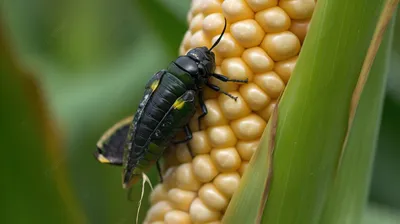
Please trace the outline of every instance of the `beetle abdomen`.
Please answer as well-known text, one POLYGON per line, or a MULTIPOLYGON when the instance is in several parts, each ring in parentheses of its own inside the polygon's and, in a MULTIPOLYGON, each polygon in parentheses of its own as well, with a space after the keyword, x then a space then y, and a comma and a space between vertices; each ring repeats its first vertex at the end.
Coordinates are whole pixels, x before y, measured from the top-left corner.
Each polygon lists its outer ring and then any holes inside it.
MULTIPOLYGON (((171 132, 165 133, 160 133, 160 122, 162 122, 166 115, 177 99, 187 91, 185 84, 172 74, 168 72, 166 72, 161 79, 143 111, 143 112, 136 125, 135 132, 132 143, 131 153, 136 155, 130 158, 136 158, 131 163, 134 167, 139 166, 140 168, 142 163, 146 164, 153 161, 157 160, 161 155, 173 136, 172 133, 176 130, 171 130, 171 132), (152 143, 153 147, 149 148, 150 143, 152 143), (155 144, 154 140, 158 140, 155 144)), ((180 127, 174 127, 175 129, 180 127)))

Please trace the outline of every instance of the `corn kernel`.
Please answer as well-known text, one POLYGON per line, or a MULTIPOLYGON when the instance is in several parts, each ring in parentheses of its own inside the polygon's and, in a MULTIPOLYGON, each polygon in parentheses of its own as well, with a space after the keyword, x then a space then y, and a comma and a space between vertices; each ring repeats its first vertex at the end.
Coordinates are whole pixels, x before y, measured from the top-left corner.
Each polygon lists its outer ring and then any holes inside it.
POLYGON ((197 31, 201 30, 203 24, 204 16, 202 13, 200 13, 198 14, 192 18, 192 22, 190 24, 189 30, 193 33, 197 32, 197 31))
POLYGON ((236 22, 237 21, 246 19, 250 19, 254 17, 254 13, 244 0, 225 0, 222 4, 222 9, 225 16, 230 23, 236 22))
POLYGON ((232 98, 222 94, 218 97, 218 101, 222 112, 225 117, 230 120, 237 119, 245 116, 249 114, 250 114, 251 110, 241 95, 237 92, 231 92, 232 95, 238 97, 236 101, 232 100, 232 98))
POLYGON ((219 53, 215 52, 214 55, 215 53, 215 60, 216 66, 220 66, 222 63, 223 58, 222 57, 219 53))
POLYGON ((167 192, 168 194, 166 187, 162 184, 158 184, 151 193, 150 196, 150 203, 153 205, 160 201, 167 200, 167 192))
POLYGON ((192 221, 201 223, 206 222, 215 221, 220 219, 221 213, 217 211, 212 210, 205 205, 200 198, 197 198, 192 202, 189 213, 191 217, 192 221))
POLYGON ((177 210, 171 210, 165 214, 164 221, 165 224, 191 224, 191 222, 189 214, 185 212, 177 210))
POLYGON ((229 198, 231 198, 233 194, 238 187, 240 182, 240 176, 238 172, 230 172, 226 173, 222 173, 217 176, 214 180, 213 182, 216 188, 222 193, 229 198))
POLYGON ((181 163, 185 163, 190 162, 192 161, 192 157, 191 155, 188 147, 187 144, 178 144, 175 149, 175 151, 176 157, 180 164, 181 163))
POLYGON ((218 171, 216 167, 213 163, 209 154, 205 154, 203 155, 197 155, 194 159, 192 165, 193 163, 193 171, 197 179, 201 181, 202 182, 210 182, 218 173, 218 171))
POLYGON ((260 138, 266 126, 266 122, 259 116, 255 114, 252 114, 248 116, 231 122, 231 126, 233 131, 237 137, 238 139, 245 140, 253 140, 259 138, 260 138))
POLYGON ((203 21, 202 22, 202 27, 205 34, 210 38, 211 38, 217 35, 220 35, 223 29, 224 25, 224 18, 222 13, 214 13, 205 17, 203 21))
POLYGON ((229 201, 228 200, 223 194, 218 191, 214 184, 210 183, 203 185, 201 189, 199 191, 199 197, 203 202, 205 205, 211 208, 219 211, 225 209, 227 206, 229 201))
POLYGON ((186 19, 188 24, 190 24, 190 20, 191 21, 193 17, 192 10, 189 10, 187 14, 187 15, 186 19))
POLYGON ((182 211, 189 211, 191 203, 192 203, 196 196, 196 193, 192 192, 193 191, 188 191, 177 188, 172 188, 172 189, 168 191, 168 198, 171 203, 171 207, 172 206, 176 209, 178 209, 182 211))
POLYGON ((290 31, 296 35, 299 39, 302 44, 304 40, 309 27, 310 19, 307 20, 293 20, 291 24, 291 26, 289 30, 290 31))
POLYGON ((242 160, 246 160, 249 161, 257 149, 258 145, 260 140, 258 138, 257 140, 245 141, 239 141, 236 146, 236 148, 238 152, 242 159, 242 160))
POLYGON ((263 10, 277 5, 278 4, 278 0, 246 0, 247 4, 251 7, 253 11, 257 12, 263 10))
POLYGON ((230 28, 231 33, 236 40, 243 46, 247 48, 252 47, 258 46, 261 42, 262 41, 265 34, 261 27, 260 26, 255 20, 251 19, 247 19, 247 20, 238 21, 238 22, 232 24, 230 28))
POLYGON ((243 175, 246 170, 248 166, 248 161, 243 161, 243 163, 241 163, 241 165, 239 169, 239 172, 242 177, 243 175))
MULTIPOLYGON (((235 40, 231 34, 227 33, 222 37, 222 38, 219 44, 213 49, 215 49, 214 51, 223 57, 239 57, 242 53, 244 51, 244 47, 239 44, 237 40, 235 40)), ((220 34, 216 35, 215 35, 213 39, 212 38, 213 43, 219 38, 220 34)))
POLYGON ((265 108, 260 111, 257 112, 257 114, 261 116, 265 121, 268 121, 275 107, 276 103, 276 101, 272 102, 265 108))
POLYGON ((279 2, 279 6, 288 13, 289 16, 293 19, 306 19, 311 17, 315 6, 315 4, 314 0, 280 0, 279 2))
POLYGON ((148 219, 147 221, 151 222, 154 221, 163 221, 164 219, 164 215, 169 211, 173 209, 168 201, 162 201, 158 202, 150 208, 147 215, 148 219))
POLYGON ((186 50, 183 46, 182 44, 179 48, 179 53, 180 55, 185 54, 186 50))
POLYGON ((298 56, 295 56, 295 57, 282 61, 276 63, 275 69, 274 69, 276 73, 280 76, 285 83, 287 83, 293 71, 297 61, 298 56))
POLYGON ((164 181, 163 183, 167 189, 170 189, 176 187, 176 171, 177 167, 169 167, 166 171, 163 176, 164 181))
POLYGON ((194 16, 201 12, 203 8, 202 3, 203 0, 193 0, 190 9, 191 7, 191 12, 193 16, 194 16))
POLYGON ((196 154, 202 154, 209 153, 211 150, 211 145, 207 137, 207 133, 204 131, 193 132, 193 137, 191 141, 189 142, 189 146, 193 153, 196 154))
POLYGON ((271 71, 262 74, 256 75, 254 79, 254 82, 272 98, 274 99, 278 97, 285 87, 284 83, 281 79, 275 72, 271 71))
POLYGON ((247 79, 250 81, 252 80, 253 74, 249 67, 248 67, 242 59, 238 57, 233 57, 235 58, 228 58, 224 60, 223 61, 221 65, 221 69, 224 75, 225 75, 232 79, 236 79, 243 80, 247 79))
POLYGON ((286 12, 279 7, 273 7, 256 13, 255 17, 256 21, 260 24, 264 31, 268 33, 277 32, 282 32, 289 29, 291 22, 290 18, 286 13, 286 12))
POLYGON ((201 184, 199 180, 195 177, 191 163, 187 163, 180 165, 176 170, 176 186, 182 189, 192 191, 196 191, 200 188, 201 184))
POLYGON ((222 13, 222 8, 220 2, 217 0, 202 0, 202 11, 204 15, 208 15, 214 13, 222 13))
POLYGON ((231 147, 235 145, 237 141, 236 137, 233 132, 230 126, 226 125, 224 126, 219 126, 208 128, 207 131, 208 137, 210 140, 212 147, 219 148, 227 147, 231 147))
POLYGON ((182 42, 185 49, 185 51, 191 47, 190 44, 191 46, 190 40, 191 42, 192 33, 188 30, 185 34, 183 38, 183 41, 182 42))
POLYGON ((242 55, 242 58, 254 73, 259 73, 266 72, 272 70, 274 66, 274 62, 261 47, 255 47, 254 48, 250 48, 245 50, 242 55))
POLYGON ((264 92, 255 84, 254 83, 250 83, 250 84, 243 85, 241 86, 239 91, 241 95, 253 111, 257 111, 262 109, 266 107, 269 103, 270 101, 270 97, 264 92))
MULTIPOLYGON (((300 50, 300 42, 296 35, 289 31, 283 31, 285 32, 277 33, 273 33, 267 34, 261 44, 261 46, 274 61, 279 61, 287 59, 294 56, 298 54, 300 50)), ((223 61, 222 64, 224 63, 223 61)))
POLYGON ((228 120, 224 117, 222 113, 217 100, 215 99, 211 99, 213 100, 208 100, 205 102, 206 108, 207 106, 208 113, 204 118, 205 124, 208 126, 219 126, 226 125, 228 124, 228 120))
POLYGON ((193 34, 190 41, 190 48, 193 48, 197 46, 205 46, 209 48, 212 45, 210 39, 207 38, 207 37, 202 30, 200 30, 194 33, 193 34))
POLYGON ((213 149, 211 152, 211 158, 214 163, 219 171, 222 172, 227 172, 234 171, 239 168, 241 163, 241 159, 236 149, 234 148, 225 148, 221 149, 213 149))

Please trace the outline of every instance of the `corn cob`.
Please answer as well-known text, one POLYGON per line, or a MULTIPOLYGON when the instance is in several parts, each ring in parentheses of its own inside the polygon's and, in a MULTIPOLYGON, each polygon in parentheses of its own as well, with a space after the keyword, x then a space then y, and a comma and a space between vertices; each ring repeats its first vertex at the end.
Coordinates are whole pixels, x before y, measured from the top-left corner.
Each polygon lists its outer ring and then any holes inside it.
POLYGON ((249 84, 225 83, 212 78, 211 82, 233 95, 238 97, 237 101, 208 89, 204 90, 208 113, 202 121, 200 131, 197 122, 198 113, 194 116, 190 124, 194 137, 189 143, 172 146, 166 151, 163 175, 164 182, 156 186, 150 197, 151 207, 146 216, 145 223, 185 224, 190 223, 219 223, 222 218, 232 196, 239 184, 240 179, 257 147, 277 99, 287 83, 293 70, 315 6, 315 0, 193 0, 187 19, 190 27, 183 38, 179 51, 180 55, 184 55, 192 48, 203 46, 211 47, 222 31, 225 17, 228 22, 226 33, 214 51, 216 55, 216 73, 222 74, 234 79, 249 79, 249 84), (195 156, 191 157, 189 147, 195 156))

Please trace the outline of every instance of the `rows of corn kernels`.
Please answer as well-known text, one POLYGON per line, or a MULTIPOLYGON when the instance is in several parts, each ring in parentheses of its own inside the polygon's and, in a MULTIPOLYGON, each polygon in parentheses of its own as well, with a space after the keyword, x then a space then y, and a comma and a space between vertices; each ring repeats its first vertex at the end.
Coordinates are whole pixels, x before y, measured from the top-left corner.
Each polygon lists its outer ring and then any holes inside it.
POLYGON ((277 100, 289 79, 295 64, 308 28, 309 22, 315 6, 315 0, 193 0, 188 16, 189 29, 184 36, 179 52, 183 56, 190 48, 205 46, 210 47, 220 35, 224 25, 224 16, 228 22, 226 32, 218 46, 213 51, 216 55, 216 73, 222 74, 234 79, 249 79, 249 84, 224 83, 215 79, 210 81, 233 95, 239 97, 237 101, 207 89, 205 95, 208 114, 204 119, 199 130, 196 113, 190 124, 194 138, 188 143, 171 147, 166 154, 166 164, 163 176, 164 182, 156 186, 150 197, 151 207, 147 214, 145 223, 161 224, 206 223, 220 223, 231 197, 238 186, 242 175, 258 145, 261 136, 277 100), (190 157, 189 148, 194 152, 195 157, 190 157))

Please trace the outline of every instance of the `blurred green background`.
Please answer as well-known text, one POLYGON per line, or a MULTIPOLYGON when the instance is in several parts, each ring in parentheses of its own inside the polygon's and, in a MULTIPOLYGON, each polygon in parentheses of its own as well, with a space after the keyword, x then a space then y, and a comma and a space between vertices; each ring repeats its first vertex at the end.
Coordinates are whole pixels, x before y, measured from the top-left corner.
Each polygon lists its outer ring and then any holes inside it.
MULTIPOLYGON (((136 93, 153 73, 163 68, 178 55, 178 48, 186 28, 186 13, 190 4, 190 0, 117 0, 113 1, 99 0, 64 0, 59 1, 41 0, 1 0, 0 5, 1 34, 5 48, 1 48, 1 80, 0 85, 1 113, 0 138, 3 160, 1 167, 1 197, 2 204, 1 217, 8 223, 132 223, 136 214, 136 202, 129 202, 121 185, 121 168, 101 165, 92 156, 96 142, 101 134, 116 121, 134 112, 141 96, 136 93), (35 111, 42 107, 33 97, 34 88, 15 77, 30 77, 34 77, 42 91, 45 105, 56 122, 58 130, 49 130, 35 111), (12 57, 3 49, 11 49, 12 57), (57 140, 57 132, 61 139, 57 140)), ((400 223, 400 33, 400 20, 398 15, 396 25, 388 85, 370 194, 370 205, 366 214, 365 223, 400 223)), ((152 169, 153 182, 155 176, 152 169)))

